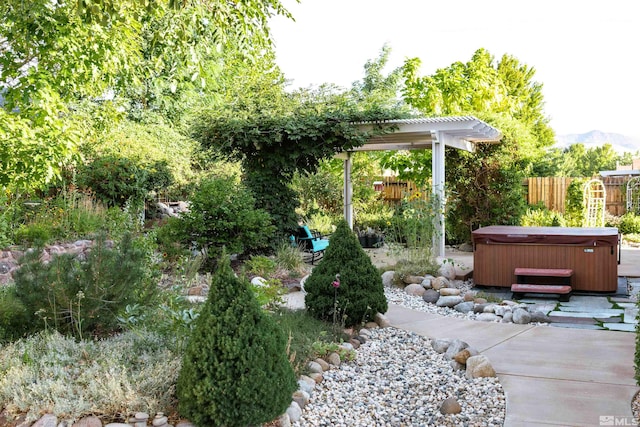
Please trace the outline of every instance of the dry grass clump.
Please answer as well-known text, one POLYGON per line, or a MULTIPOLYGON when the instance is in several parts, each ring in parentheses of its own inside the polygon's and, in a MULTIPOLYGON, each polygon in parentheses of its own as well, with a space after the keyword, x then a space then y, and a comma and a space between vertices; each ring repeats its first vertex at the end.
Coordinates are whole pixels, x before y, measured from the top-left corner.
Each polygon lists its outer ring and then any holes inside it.
POLYGON ((60 419, 72 422, 86 415, 91 414, 104 417, 106 421, 114 421, 120 414, 123 418, 137 411, 152 413, 160 412, 170 412, 175 402, 175 385, 180 367, 180 357, 167 349, 163 338, 158 335, 142 331, 126 333, 99 341, 75 341, 56 332, 44 332, 29 338, 17 341, 0 349, 0 407, 5 408, 5 413, 14 417, 24 413, 29 421, 36 420, 44 413, 54 413, 60 419))

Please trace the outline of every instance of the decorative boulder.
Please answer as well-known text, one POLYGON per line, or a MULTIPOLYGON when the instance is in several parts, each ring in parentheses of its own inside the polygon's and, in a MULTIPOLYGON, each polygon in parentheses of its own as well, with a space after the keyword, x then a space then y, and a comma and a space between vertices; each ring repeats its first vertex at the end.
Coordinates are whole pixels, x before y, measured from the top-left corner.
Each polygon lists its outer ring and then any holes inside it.
POLYGON ((422 297, 425 302, 435 304, 438 300, 440 297, 440 293, 432 289, 427 289, 422 296, 422 297))
POLYGON ((394 283, 395 272, 393 271, 386 271, 381 275, 383 286, 387 288, 392 287, 394 283))
POLYGON ((526 324, 530 323, 531 319, 531 315, 526 309, 522 308, 517 308, 513 310, 513 317, 512 319, 513 323, 518 324, 526 324))
POLYGON ((432 289, 436 290, 440 290, 442 288, 446 288, 450 286, 448 279, 444 277, 440 276, 431 280, 431 285, 432 289))
POLYGON ((404 289, 405 293, 409 295, 416 296, 421 296, 425 293, 426 289, 420 284, 416 283, 414 283, 407 285, 404 289))
POLYGON ((495 377, 496 373, 494 369, 490 363, 487 357, 483 355, 476 355, 478 356, 473 356, 467 359, 466 364, 466 377, 469 379, 484 377, 495 377))
POLYGON ((451 308, 463 301, 462 300, 462 297, 458 296, 441 296, 435 304, 439 307, 447 307, 451 308))

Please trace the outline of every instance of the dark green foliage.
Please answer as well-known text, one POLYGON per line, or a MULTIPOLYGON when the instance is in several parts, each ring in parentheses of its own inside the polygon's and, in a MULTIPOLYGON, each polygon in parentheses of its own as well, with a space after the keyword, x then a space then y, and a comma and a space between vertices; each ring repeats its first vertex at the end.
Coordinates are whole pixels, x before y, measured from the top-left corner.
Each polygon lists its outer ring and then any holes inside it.
POLYGON ((338 273, 340 276, 340 285, 337 291, 337 308, 340 321, 344 320, 345 325, 350 326, 372 320, 377 312, 385 313, 388 307, 380 274, 360 245, 355 235, 349 228, 345 220, 341 220, 331 238, 329 246, 322 260, 314 269, 305 283, 306 296, 305 303, 309 312, 319 319, 332 320, 334 316, 334 305, 335 289, 332 285, 338 273))
POLYGON ((110 206, 124 206, 126 202, 130 200, 143 201, 150 191, 156 191, 167 187, 173 183, 173 177, 165 161, 160 161, 150 165, 144 165, 128 158, 107 155, 94 160, 79 171, 78 181, 81 186, 91 189, 97 198, 110 206))
POLYGON ((235 277, 224 250, 213 278, 209 296, 197 320, 186 350, 177 386, 180 413, 199 426, 240 426, 255 425, 273 420, 285 411, 297 386, 295 376, 286 354, 286 338, 273 319, 262 311, 246 283, 235 277))
POLYGON ((0 286, 0 343, 8 341, 12 341, 21 337, 27 331, 29 316, 23 303, 17 298, 15 286, 0 286))
POLYGON ((223 246, 231 253, 253 252, 270 247, 275 229, 269 215, 265 210, 257 208, 253 194, 244 187, 227 178, 211 178, 202 181, 191 198, 190 212, 184 215, 183 220, 173 221, 171 226, 176 227, 184 243, 189 244, 194 242, 199 249, 207 249, 209 257, 217 257, 223 246))
POLYGON ((157 291, 156 284, 147 251, 136 244, 129 235, 125 235, 119 244, 112 248, 102 238, 95 242, 85 261, 72 254, 55 255, 48 264, 40 263, 40 250, 29 251, 21 260, 21 265, 15 276, 16 295, 23 305, 29 309, 30 324, 33 331, 49 328, 53 328, 65 334, 73 334, 79 337, 88 334, 100 334, 109 333, 118 329, 117 315, 127 304, 153 305, 153 297, 157 291))

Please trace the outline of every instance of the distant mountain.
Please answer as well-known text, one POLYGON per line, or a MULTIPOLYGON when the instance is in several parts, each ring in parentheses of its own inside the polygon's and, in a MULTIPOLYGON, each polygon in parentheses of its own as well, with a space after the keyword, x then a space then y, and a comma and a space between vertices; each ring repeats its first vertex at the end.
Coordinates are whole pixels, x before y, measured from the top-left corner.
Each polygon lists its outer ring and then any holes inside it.
POLYGON ((636 151, 640 150, 640 139, 626 136, 621 134, 603 132, 598 130, 594 130, 586 133, 578 134, 556 135, 556 147, 565 148, 574 143, 580 143, 584 144, 586 149, 594 147, 601 146, 606 143, 611 144, 616 152, 620 153, 627 152, 635 153, 636 151))

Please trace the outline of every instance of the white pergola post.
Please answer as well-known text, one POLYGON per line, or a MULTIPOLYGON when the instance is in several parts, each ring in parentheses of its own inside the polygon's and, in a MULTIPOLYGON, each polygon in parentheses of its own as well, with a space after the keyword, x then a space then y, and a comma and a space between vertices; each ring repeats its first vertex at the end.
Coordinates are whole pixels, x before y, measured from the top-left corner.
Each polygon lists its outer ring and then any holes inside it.
POLYGON ((353 229, 353 206, 352 202, 353 194, 353 188, 351 176, 351 167, 352 165, 351 160, 352 152, 347 152, 345 157, 343 157, 344 161, 344 175, 343 196, 344 206, 343 204, 344 212, 344 217, 348 224, 351 229, 353 229))
POLYGON ((433 221, 434 222, 433 247, 436 256, 441 257, 445 257, 445 220, 444 216, 445 194, 445 136, 441 131, 433 132, 432 155, 432 189, 433 205, 435 209, 433 221))

